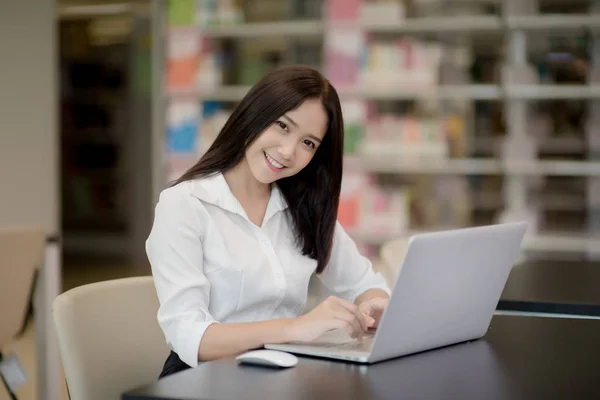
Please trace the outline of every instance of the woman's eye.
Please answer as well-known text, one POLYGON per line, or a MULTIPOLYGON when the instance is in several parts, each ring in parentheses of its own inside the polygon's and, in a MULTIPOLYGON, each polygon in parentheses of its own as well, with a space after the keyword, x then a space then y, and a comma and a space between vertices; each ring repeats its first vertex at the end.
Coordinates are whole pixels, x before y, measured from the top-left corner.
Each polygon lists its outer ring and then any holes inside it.
POLYGON ((281 128, 287 132, 289 131, 289 130, 288 126, 284 123, 280 121, 276 121, 276 124, 278 124, 280 128, 281 128))
POLYGON ((313 142, 309 140, 305 140, 304 143, 304 144, 313 149, 315 148, 315 146, 314 142, 313 142))

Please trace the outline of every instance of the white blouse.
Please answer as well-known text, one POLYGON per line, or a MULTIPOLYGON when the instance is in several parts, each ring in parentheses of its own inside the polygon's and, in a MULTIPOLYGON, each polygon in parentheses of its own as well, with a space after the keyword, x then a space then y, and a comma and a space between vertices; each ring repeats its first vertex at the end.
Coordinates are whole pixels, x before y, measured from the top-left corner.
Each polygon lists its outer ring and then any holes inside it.
MULTIPOLYGON (((193 180, 165 189, 160 195, 151 232, 145 244, 159 300, 158 321, 168 344, 186 364, 197 367, 199 345, 206 329, 214 322, 231 323, 296 317, 302 314, 305 306, 310 277, 315 272, 317 262, 302 254, 294 243, 293 233, 285 211, 288 206, 275 184, 261 228, 249 221, 241 205, 233 195, 222 173, 209 177, 193 180)), ((319 278, 328 289, 350 302, 370 288, 379 288, 389 293, 384 278, 373 270, 370 261, 359 253, 356 246, 338 223, 336 227, 330 262, 319 278)))

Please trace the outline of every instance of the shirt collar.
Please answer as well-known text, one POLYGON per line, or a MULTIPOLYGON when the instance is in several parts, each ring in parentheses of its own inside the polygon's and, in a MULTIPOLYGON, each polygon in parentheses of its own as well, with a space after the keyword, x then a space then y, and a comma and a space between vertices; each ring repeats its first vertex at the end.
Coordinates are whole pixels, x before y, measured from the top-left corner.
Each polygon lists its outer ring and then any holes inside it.
MULTIPOLYGON (((200 200, 214 205, 231 212, 239 214, 248 219, 246 214, 243 208, 231 191, 222 173, 217 173, 209 176, 196 179, 189 181, 192 195, 200 200)), ((265 215, 264 222, 266 223, 274 214, 287 208, 287 204, 278 186, 275 183, 272 187, 271 195, 265 215)))

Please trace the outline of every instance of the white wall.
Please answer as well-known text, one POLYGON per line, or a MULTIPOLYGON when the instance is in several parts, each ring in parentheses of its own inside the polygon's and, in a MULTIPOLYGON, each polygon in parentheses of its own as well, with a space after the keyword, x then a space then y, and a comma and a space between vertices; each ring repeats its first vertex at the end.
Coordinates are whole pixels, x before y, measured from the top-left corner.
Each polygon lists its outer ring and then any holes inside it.
POLYGON ((51 234, 59 231, 59 185, 57 95, 56 36, 54 0, 0 0, 0 229, 17 225, 40 225, 51 234))

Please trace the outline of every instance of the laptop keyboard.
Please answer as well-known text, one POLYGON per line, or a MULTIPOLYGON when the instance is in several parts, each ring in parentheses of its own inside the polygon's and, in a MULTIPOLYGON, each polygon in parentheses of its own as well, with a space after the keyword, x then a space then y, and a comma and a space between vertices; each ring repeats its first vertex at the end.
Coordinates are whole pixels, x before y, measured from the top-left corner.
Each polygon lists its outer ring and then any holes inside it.
POLYGON ((320 343, 317 345, 327 348, 332 348, 348 350, 369 350, 372 344, 372 338, 365 338, 362 342, 357 340, 349 341, 351 342, 335 343, 320 343))

